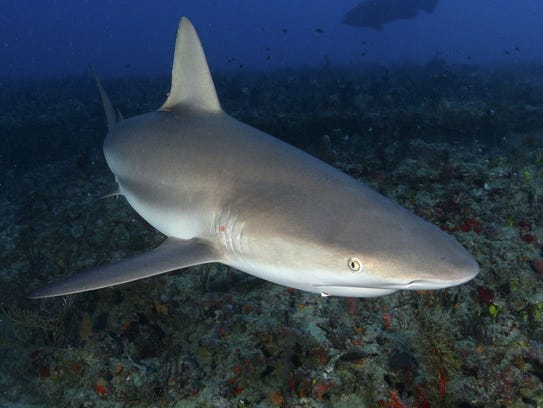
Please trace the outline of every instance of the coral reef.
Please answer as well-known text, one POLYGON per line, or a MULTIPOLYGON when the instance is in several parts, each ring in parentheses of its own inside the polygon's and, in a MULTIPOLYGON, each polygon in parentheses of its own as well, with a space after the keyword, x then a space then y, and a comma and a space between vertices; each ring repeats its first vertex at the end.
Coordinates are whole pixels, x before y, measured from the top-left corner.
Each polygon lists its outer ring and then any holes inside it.
MULTIPOLYGON (((119 259, 158 245, 164 239, 131 210, 123 199, 95 199, 109 191, 113 182, 100 152, 105 128, 99 101, 90 78, 11 85, 0 97, 1 153, 0 240, 2 244, 0 278, 0 406, 127 407, 431 407, 535 407, 543 405, 543 276, 541 270, 543 235, 543 81, 540 67, 501 68, 492 71, 470 66, 455 67, 437 59, 425 66, 376 67, 358 72, 343 72, 334 70, 218 76, 217 85, 225 109, 237 117, 312 152, 453 234, 479 261, 482 273, 472 282, 455 288, 432 292, 401 292, 378 299, 326 298, 274 285, 220 265, 201 266, 108 289, 63 298, 29 301, 24 294, 50 280, 87 267, 119 259)), ((104 81, 125 117, 159 107, 168 80, 162 79, 104 81)))

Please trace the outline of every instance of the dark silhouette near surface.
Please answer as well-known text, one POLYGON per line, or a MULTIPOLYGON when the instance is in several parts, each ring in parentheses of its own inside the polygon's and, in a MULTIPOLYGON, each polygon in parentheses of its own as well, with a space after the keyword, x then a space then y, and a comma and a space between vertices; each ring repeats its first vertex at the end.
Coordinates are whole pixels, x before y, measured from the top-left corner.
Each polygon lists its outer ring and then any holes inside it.
POLYGON ((370 27, 376 30, 382 30, 384 24, 401 19, 410 19, 415 18, 420 10, 433 13, 439 0, 366 0, 356 6, 345 14, 342 21, 345 24, 360 27, 370 27))

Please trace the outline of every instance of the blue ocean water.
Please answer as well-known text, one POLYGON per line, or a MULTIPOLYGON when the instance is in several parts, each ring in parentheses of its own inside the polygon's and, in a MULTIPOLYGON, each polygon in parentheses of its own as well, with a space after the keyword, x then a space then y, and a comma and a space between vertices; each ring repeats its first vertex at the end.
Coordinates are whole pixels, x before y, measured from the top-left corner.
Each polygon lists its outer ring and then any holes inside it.
POLYGON ((177 22, 185 14, 194 22, 205 45, 210 63, 214 70, 236 70, 240 64, 250 70, 322 65, 325 56, 339 66, 406 61, 422 63, 439 54, 450 61, 462 63, 541 62, 540 42, 543 37, 543 5, 537 0, 517 2, 505 0, 440 0, 433 14, 422 12, 414 19, 398 21, 386 25, 383 31, 376 31, 370 28, 355 28, 341 24, 342 16, 359 2, 350 0, 331 1, 311 0, 248 1, 244 0, 216 1, 162 1, 158 4, 145 0, 123 1, 16 1, 4 0, 0 17, 1 58, 0 77, 16 78, 80 75, 91 62, 105 76, 163 75, 168 73, 177 22))
MULTIPOLYGON (((543 407, 543 115, 543 3, 538 0, 365 0, 277 0, 124 1, 3 0, 0 5, 0 392, 0 407, 346 407, 543 407), (93 66, 114 104, 126 118, 152 111, 162 105, 168 92, 176 30, 181 16, 190 18, 201 39, 223 109, 232 116, 307 151, 367 185, 452 235, 480 264, 478 277, 457 287, 433 291, 401 291, 379 298, 324 297, 274 284, 219 264, 199 266, 115 287, 45 300, 27 299, 28 292, 73 273, 143 253, 158 246, 166 238, 136 214, 124 198, 104 197, 115 190, 115 181, 102 153, 107 121, 88 65, 93 66), (351 25, 341 23, 347 12, 358 6, 364 10, 351 25), (399 19, 399 9, 413 17, 399 19)), ((394 247, 379 256, 395 258, 394 247)))

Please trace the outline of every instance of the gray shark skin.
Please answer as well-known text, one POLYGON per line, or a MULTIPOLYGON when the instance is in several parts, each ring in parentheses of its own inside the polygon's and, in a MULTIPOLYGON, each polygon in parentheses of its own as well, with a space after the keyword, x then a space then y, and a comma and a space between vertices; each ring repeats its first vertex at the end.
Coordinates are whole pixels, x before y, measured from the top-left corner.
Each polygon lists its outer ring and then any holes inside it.
POLYGON ((173 67, 171 92, 160 110, 123 120, 114 110, 104 89, 98 84, 107 115, 109 131, 104 142, 104 155, 118 185, 118 191, 143 218, 168 237, 160 247, 139 256, 79 273, 36 290, 28 297, 39 298, 71 294, 116 285, 194 265, 219 262, 275 283, 323 295, 366 297, 385 295, 401 289, 437 289, 461 284, 473 278, 480 271, 477 263, 467 251, 449 235, 356 180, 306 153, 231 117, 221 109, 202 47, 192 24, 184 17, 179 26, 173 67))
POLYGON ((367 0, 362 2, 346 13, 341 21, 345 24, 360 27, 370 27, 376 30, 382 30, 384 24, 401 19, 411 19, 416 17, 419 11, 425 11, 432 14, 437 5, 438 0, 367 0))

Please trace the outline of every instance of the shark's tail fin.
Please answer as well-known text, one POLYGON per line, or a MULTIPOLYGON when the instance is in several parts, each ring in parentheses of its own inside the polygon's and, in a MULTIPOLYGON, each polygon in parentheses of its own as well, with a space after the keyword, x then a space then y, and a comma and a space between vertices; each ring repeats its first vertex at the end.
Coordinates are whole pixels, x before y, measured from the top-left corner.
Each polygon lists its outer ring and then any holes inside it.
POLYGON ((209 111, 222 111, 220 105, 202 46, 198 36, 191 22, 185 17, 183 17, 178 28, 172 72, 172 80, 170 93, 160 110, 169 111, 178 108, 188 107, 201 109, 209 111))
POLYGON ((92 66, 89 66, 89 69, 95 80, 99 91, 106 117, 108 130, 112 128, 115 124, 123 120, 123 116, 119 111, 115 109, 110 99, 97 76, 92 66))

